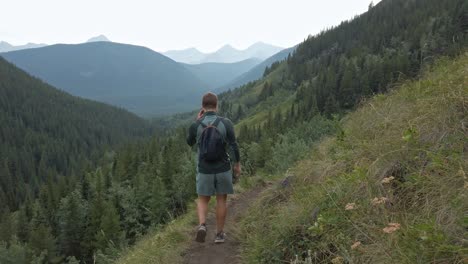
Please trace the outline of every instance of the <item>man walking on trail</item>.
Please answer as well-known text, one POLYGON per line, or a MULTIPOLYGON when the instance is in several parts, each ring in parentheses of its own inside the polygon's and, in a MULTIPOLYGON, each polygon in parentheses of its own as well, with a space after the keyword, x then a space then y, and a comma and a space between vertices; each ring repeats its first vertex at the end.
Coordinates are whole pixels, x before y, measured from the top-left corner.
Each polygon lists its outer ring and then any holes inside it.
POLYGON ((212 93, 208 93, 203 96, 202 103, 202 108, 198 114, 197 119, 190 127, 187 143, 191 146, 198 144, 198 161, 196 181, 196 187, 198 196, 197 211, 200 224, 197 231, 196 241, 201 242, 205 242, 206 232, 207 234, 206 218, 208 210, 208 206, 211 196, 216 195, 216 217, 217 227, 215 243, 223 243, 226 236, 223 230, 227 212, 227 194, 233 194, 233 176, 236 178, 240 176, 241 170, 239 151, 232 122, 228 119, 217 115, 218 105, 218 99, 216 95, 212 93), (228 154, 228 147, 232 152, 232 158, 228 154), (231 171, 231 158, 235 166, 231 171))

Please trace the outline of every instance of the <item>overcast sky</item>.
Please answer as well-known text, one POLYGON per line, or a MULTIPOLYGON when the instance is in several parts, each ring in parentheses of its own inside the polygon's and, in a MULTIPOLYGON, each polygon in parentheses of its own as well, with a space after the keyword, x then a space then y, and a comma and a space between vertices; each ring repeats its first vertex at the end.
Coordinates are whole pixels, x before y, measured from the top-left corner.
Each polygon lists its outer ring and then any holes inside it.
POLYGON ((97 35, 104 34, 112 41, 146 46, 158 51, 195 47, 205 52, 213 51, 226 44, 230 44, 237 48, 244 48, 256 42, 261 41, 284 47, 290 47, 300 42, 310 34, 315 34, 323 29, 337 24, 356 15, 366 11, 371 0, 234 0, 228 1, 218 0, 83 0, 0 0, 0 39, 16 45, 29 42, 53 44, 58 43, 79 43, 97 35))

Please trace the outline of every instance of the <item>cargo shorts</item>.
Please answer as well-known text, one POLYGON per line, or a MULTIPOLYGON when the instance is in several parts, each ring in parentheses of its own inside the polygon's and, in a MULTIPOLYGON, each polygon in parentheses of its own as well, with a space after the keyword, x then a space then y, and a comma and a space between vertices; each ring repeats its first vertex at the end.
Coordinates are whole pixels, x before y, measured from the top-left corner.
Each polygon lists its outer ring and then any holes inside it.
POLYGON ((233 189, 233 185, 232 170, 220 173, 212 174, 197 173, 196 180, 196 184, 197 194, 203 196, 211 196, 221 194, 232 194, 234 193, 233 189))

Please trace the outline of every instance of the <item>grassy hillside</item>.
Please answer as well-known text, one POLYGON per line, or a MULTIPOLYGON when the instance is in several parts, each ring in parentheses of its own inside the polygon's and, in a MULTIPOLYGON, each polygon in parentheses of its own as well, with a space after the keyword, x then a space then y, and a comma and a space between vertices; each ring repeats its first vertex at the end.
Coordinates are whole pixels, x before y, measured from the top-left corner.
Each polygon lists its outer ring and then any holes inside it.
POLYGON ((341 132, 336 136, 325 139, 312 150, 307 158, 289 171, 290 186, 273 188, 260 199, 241 224, 244 236, 243 259, 245 263, 282 263, 290 261, 297 263, 308 259, 314 263, 465 263, 468 259, 468 254, 466 238, 468 201, 466 197, 468 184, 467 176, 468 162, 466 154, 468 135, 466 126, 468 113, 468 53, 455 61, 443 60, 419 80, 407 82, 387 95, 379 95, 362 103, 360 108, 343 119, 341 132))
MULTIPOLYGON (((344 117, 335 136, 326 138, 314 145, 303 160, 294 165, 286 174, 288 180, 267 190, 256 203, 239 225, 240 229, 237 235, 243 240, 242 259, 244 263, 281 263, 293 261, 300 263, 310 257, 311 263, 463 263, 468 255, 466 248, 466 234, 467 222, 465 213, 468 209, 466 194, 467 183, 466 133, 468 90, 466 86, 468 73, 468 53, 455 61, 445 60, 440 62, 419 80, 409 81, 396 88, 387 95, 378 95, 362 103, 358 110, 344 117)), ((165 263, 182 261, 181 253, 189 247, 190 235, 196 223, 194 207, 190 207, 186 215, 173 221, 163 229, 150 234, 121 256, 117 263, 165 263)), ((271 176, 243 177, 245 187, 259 180, 265 181, 271 176)), ((295 152, 276 148, 275 152, 283 150, 282 159, 295 152)), ((305 124, 311 129, 322 126, 317 122, 305 124)), ((281 161, 271 159, 272 166, 277 166, 281 161)))
MULTIPOLYGON (((308 39, 300 45, 288 59, 269 68, 265 77, 220 95, 220 114, 228 117, 237 124, 245 178, 269 176, 283 173, 299 160, 304 160, 290 176, 293 187, 275 189, 265 196, 240 226, 244 228, 244 263, 281 263, 295 258, 304 259, 310 249, 316 263, 344 262, 348 259, 372 263, 390 262, 393 257, 399 262, 427 262, 432 257, 443 262, 445 255, 452 262, 462 258, 463 242, 443 230, 443 239, 434 241, 432 237, 423 235, 421 241, 429 239, 428 246, 405 233, 412 244, 399 246, 394 254, 385 242, 383 230, 394 235, 396 229, 402 230, 408 226, 403 220, 415 217, 411 221, 419 219, 409 208, 422 208, 421 204, 401 203, 412 196, 433 195, 414 191, 412 174, 416 171, 423 173, 433 157, 426 148, 430 148, 431 141, 418 142, 423 131, 415 124, 429 117, 413 104, 439 98, 440 93, 432 98, 420 88, 413 91, 405 85, 400 92, 392 92, 394 87, 401 85, 402 81, 419 77, 423 69, 445 54, 454 57, 466 47, 466 0, 439 1, 435 0, 386 0, 371 8, 365 13, 308 39), (370 212, 361 213, 363 223, 343 225, 350 216, 343 216, 338 208, 349 208, 344 213, 355 212, 366 207, 357 203, 349 194, 362 195, 367 192, 369 197, 366 205, 370 212), (363 109, 375 108, 377 114, 364 116, 350 128, 352 121, 338 122, 339 118, 353 112, 373 96, 371 104, 363 109), (387 185, 378 190, 366 187, 393 174, 394 185, 399 177, 405 177, 390 195, 384 192, 387 185), (320 144, 320 150, 326 149, 325 153, 318 152, 310 162, 310 149, 321 137, 337 132, 338 137, 320 144), (348 248, 356 242, 355 248, 369 244, 372 249, 368 254, 353 258, 348 248), (373 218, 371 204, 389 206, 389 219, 377 218, 386 215, 378 210, 373 218), (420 243, 428 255, 410 255, 420 243), (393 112, 409 114, 403 121, 392 115, 393 112), (399 93, 399 105, 386 105, 380 101, 395 101, 399 93), (438 250, 437 245, 441 245, 444 256, 432 254, 438 250), (418 157, 423 165, 412 162, 408 157, 418 157), (334 176, 320 182, 322 174, 334 176), (396 194, 403 195, 401 199, 393 199, 396 194), (306 177, 313 174, 321 177, 306 177), (350 230, 357 225, 357 231, 350 230), (423 101, 417 100, 420 95, 423 101)), ((196 223, 177 219, 177 229, 168 228, 142 239, 140 244, 123 256, 124 263, 176 261, 186 245, 188 226, 196 223), (168 242, 154 237, 168 237, 171 233, 178 237, 177 242, 168 242)), ((438 108, 430 108, 430 118, 440 114, 457 113, 455 108, 433 113, 438 108)), ((174 117, 163 122, 178 120, 182 122, 193 118, 193 114, 174 117)), ((423 216, 439 221, 440 217, 429 208, 423 216)), ((439 230, 431 227, 423 231, 438 238, 439 230)), ((453 219, 459 219, 461 208, 454 207, 453 219)), ((464 227, 454 224, 453 234, 460 233, 464 227)), ((420 124, 425 128, 440 124, 420 124)), ((348 117, 353 118, 364 109, 348 117)), ((456 76, 465 76, 459 71, 456 76)), ((437 224, 437 228, 447 223, 437 224)), ((450 164, 449 171, 455 168, 450 164)))

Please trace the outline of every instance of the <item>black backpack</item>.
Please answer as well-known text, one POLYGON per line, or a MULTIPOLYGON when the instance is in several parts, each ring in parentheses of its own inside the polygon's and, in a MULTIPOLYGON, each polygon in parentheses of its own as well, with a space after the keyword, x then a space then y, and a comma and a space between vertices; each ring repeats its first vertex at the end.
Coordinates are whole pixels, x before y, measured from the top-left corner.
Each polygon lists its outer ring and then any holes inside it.
POLYGON ((217 127, 222 118, 217 117, 217 118, 211 125, 207 125, 201 122, 199 123, 204 127, 200 137, 199 148, 199 157, 200 161, 203 161, 211 163, 213 162, 222 161, 226 157, 225 144, 224 137, 223 136, 217 127))

